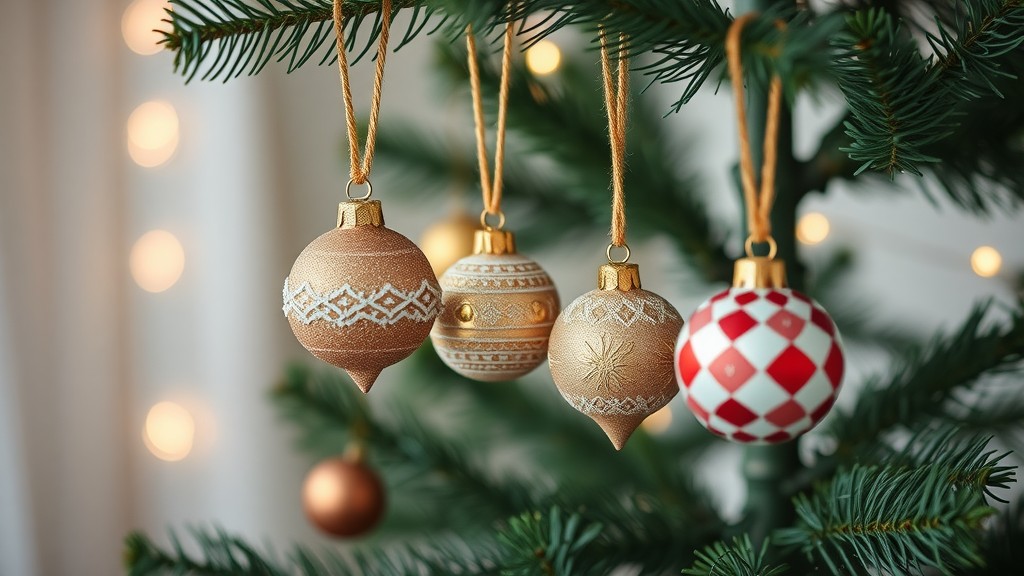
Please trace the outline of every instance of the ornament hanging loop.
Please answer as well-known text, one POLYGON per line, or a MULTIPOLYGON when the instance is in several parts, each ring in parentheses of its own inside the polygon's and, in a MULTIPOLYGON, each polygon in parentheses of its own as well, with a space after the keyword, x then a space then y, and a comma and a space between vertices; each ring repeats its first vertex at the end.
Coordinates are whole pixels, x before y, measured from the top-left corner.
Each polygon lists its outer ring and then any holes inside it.
MULTIPOLYGON (((779 121, 782 89, 781 80, 777 74, 773 75, 770 86, 767 107, 767 117, 763 145, 764 156, 760 176, 760 191, 758 188, 750 143, 750 138, 745 105, 741 48, 741 36, 744 25, 758 17, 758 13, 748 13, 734 20, 727 33, 726 50, 729 71, 734 90, 740 149, 740 172, 750 237, 747 241, 747 254, 752 255, 751 246, 752 242, 767 242, 772 247, 770 213, 774 203, 779 121)), ((778 20, 777 25, 780 29, 785 28, 785 24, 778 20)), ((773 247, 771 253, 773 258, 775 251, 773 247)))
POLYGON ((375 149, 382 92, 384 70, 387 52, 390 25, 393 13, 392 8, 392 0, 382 0, 380 12, 380 31, 373 88, 364 150, 361 155, 359 149, 359 137, 350 84, 349 70, 344 37, 344 13, 343 0, 333 0, 333 17, 338 57, 339 74, 341 82, 348 141, 350 166, 350 184, 367 184, 372 167, 375 149))
POLYGON ((618 246, 611 242, 606 249, 606 255, 607 259, 610 264, 626 264, 630 258, 631 254, 630 248, 624 243, 618 246), (614 248, 619 248, 623 249, 625 253, 623 258, 617 260, 612 257, 612 252, 614 248))
POLYGON ((352 188, 353 184, 359 184, 354 179, 350 179, 346 185, 345 194, 349 201, 364 201, 369 199, 372 195, 373 190, 371 182, 367 179, 363 183, 366 187, 366 193, 360 196, 352 196, 352 188))
POLYGON ((495 139, 494 166, 493 177, 489 166, 479 65, 477 61, 477 45, 471 24, 466 26, 467 61, 473 107, 477 153, 484 212, 481 217, 481 225, 489 231, 494 229, 486 223, 486 214, 499 215, 500 222, 496 229, 501 229, 504 225, 504 215, 501 211, 506 127, 511 73, 512 48, 514 33, 513 21, 509 20, 505 27, 498 100, 498 113, 495 139))
MULTIPOLYGON (((769 250, 766 258, 773 261, 777 253, 777 244, 774 238, 770 235, 760 243, 767 243, 769 250)), ((746 239, 744 247, 747 257, 752 258, 756 257, 753 248, 756 242, 753 233, 746 239)))
POLYGON ((481 212, 480 223, 482 228, 487 231, 502 230, 504 227, 506 219, 503 211, 499 210, 492 213, 486 209, 481 212), (488 221, 488 216, 493 216, 497 216, 498 220, 497 225, 492 226, 488 221))

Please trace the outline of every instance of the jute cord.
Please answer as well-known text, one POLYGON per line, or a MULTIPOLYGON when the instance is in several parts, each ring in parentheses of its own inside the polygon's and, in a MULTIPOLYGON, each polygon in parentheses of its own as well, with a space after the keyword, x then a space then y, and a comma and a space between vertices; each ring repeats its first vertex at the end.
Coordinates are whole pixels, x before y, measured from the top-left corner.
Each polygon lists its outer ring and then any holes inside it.
POLYGON ((333 18, 337 41, 338 61, 345 111, 350 158, 350 178, 352 183, 361 185, 367 183, 372 167, 377 133, 385 64, 392 12, 392 0, 382 0, 380 13, 381 25, 370 111, 364 151, 361 156, 359 149, 359 137, 350 85, 349 68, 345 46, 343 0, 333 0, 333 18))
POLYGON ((613 75, 606 32, 602 26, 600 30, 601 58, 605 104, 607 112, 612 164, 612 184, 613 194, 612 201, 611 244, 616 247, 624 247, 626 243, 626 227, 624 185, 626 162, 625 156, 626 144, 626 132, 629 89, 628 80, 628 53, 625 35, 620 34, 618 48, 616 73, 613 75))
POLYGON ((500 230, 504 220, 501 210, 504 159, 508 101, 511 72, 513 33, 513 24, 510 20, 505 29, 499 92, 493 179, 490 172, 486 139, 486 129, 476 42, 471 25, 466 27, 467 56, 473 105, 478 160, 484 211, 480 219, 485 223, 487 214, 498 215, 501 221, 498 226, 500 230))
POLYGON ((764 157, 761 169, 760 190, 758 190, 750 145, 750 138, 745 103, 741 49, 741 36, 743 27, 759 15, 755 13, 748 13, 734 20, 727 34, 726 47, 729 71, 734 90, 740 148, 740 171, 751 241, 747 242, 748 249, 753 242, 772 243, 770 215, 775 195, 775 183, 777 159, 777 146, 782 87, 780 78, 776 75, 772 78, 768 95, 767 114, 763 146, 764 157))

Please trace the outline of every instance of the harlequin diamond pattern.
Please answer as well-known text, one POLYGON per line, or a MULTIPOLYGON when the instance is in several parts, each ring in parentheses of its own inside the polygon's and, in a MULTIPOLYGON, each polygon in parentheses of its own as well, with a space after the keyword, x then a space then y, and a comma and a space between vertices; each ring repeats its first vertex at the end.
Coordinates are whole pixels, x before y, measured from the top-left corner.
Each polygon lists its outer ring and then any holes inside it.
POLYGON ((825 416, 835 400, 845 370, 841 339, 830 318, 822 308, 804 295, 788 289, 745 289, 733 288, 719 293, 700 306, 682 329, 676 348, 676 375, 688 406, 698 420, 713 433, 737 442, 767 444, 791 440, 809 430, 825 416))

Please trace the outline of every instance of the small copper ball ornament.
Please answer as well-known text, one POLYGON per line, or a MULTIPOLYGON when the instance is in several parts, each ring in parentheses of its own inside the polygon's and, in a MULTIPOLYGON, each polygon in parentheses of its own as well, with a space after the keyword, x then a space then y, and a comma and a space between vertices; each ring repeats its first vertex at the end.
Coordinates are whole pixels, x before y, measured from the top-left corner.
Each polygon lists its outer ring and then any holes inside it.
POLYGON ((373 529, 383 516, 386 506, 385 489, 377 473, 357 457, 347 456, 328 459, 321 462, 310 471, 303 484, 302 493, 303 508, 310 521, 326 534, 341 537, 354 537, 363 535, 373 529))

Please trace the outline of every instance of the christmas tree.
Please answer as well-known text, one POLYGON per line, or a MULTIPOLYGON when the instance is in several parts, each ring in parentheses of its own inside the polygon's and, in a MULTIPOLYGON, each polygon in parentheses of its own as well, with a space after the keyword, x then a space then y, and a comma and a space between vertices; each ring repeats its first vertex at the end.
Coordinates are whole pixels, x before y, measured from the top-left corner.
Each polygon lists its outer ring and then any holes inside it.
MULTIPOLYGON (((130 574, 686 574, 751 576, 773 574, 1012 574, 1019 573, 1024 509, 1008 500, 1016 469, 1006 461, 1024 431, 1024 398, 1017 391, 1024 352, 1024 305, 1008 311, 981 302, 959 327, 919 343, 900 330, 871 323, 843 308, 840 288, 851 257, 844 252, 813 268, 802 266, 796 243, 796 216, 800 201, 840 180, 868 181, 878 188, 910 182, 968 213, 1016 210, 1024 196, 1024 1, 858 0, 826 3, 749 0, 738 11, 760 13, 745 25, 739 44, 749 97, 748 119, 755 165, 761 165, 770 81, 778 76, 784 94, 778 129, 776 196, 770 224, 791 286, 825 304, 846 341, 891 350, 892 366, 848 391, 856 396, 814 429, 814 449, 799 453, 800 441, 743 447, 746 504, 739 518, 726 518, 715 504, 715 490, 695 481, 695 468, 723 442, 697 426, 657 437, 641 428, 618 453, 593 423, 568 410, 548 383, 481 384, 450 371, 426 343, 409 360, 400 404, 372 407, 339 371, 292 366, 270 397, 299 432, 302 448, 320 460, 354 444, 383 479, 393 509, 369 542, 334 552, 299 549, 280 557, 224 532, 194 531, 185 546, 160 547, 142 533, 128 536, 126 557, 130 574), (812 157, 799 161, 793 154, 791 106, 799 93, 836 89, 843 94, 848 112, 821 139, 812 157), (518 439, 505 461, 494 457, 494 437, 518 439), (441 427, 427 416, 434 408, 448 414, 456 397, 459 415, 441 427)), ((627 38, 635 76, 677 91, 676 104, 667 112, 633 82, 628 174, 630 223, 638 237, 664 237, 677 250, 679 264, 708 284, 729 283, 741 225, 718 222, 693 180, 676 167, 665 116, 725 79, 726 42, 735 17, 713 0, 505 1, 394 0, 410 22, 396 46, 436 44, 440 75, 456 89, 470 83, 466 55, 459 42, 468 24, 483 38, 497 39, 509 21, 524 47, 568 26, 596 39, 601 26, 610 38, 627 38)), ((525 247, 564 242, 568 234, 607 226, 609 147, 596 68, 569 62, 555 79, 539 80, 521 64, 512 65, 507 127, 517 152, 504 168, 508 205, 532 216, 518 231, 525 247), (538 162, 554 163, 559 170, 537 170, 538 162)), ((220 79, 263 72, 272 60, 287 62, 288 70, 335 58, 332 0, 174 0, 164 43, 187 78, 220 79)), ((464 148, 439 146, 430 135, 384 124, 377 144, 380 161, 400 167, 415 193, 437 193, 461 180, 475 160, 464 148)), ((347 0, 341 3, 349 47, 358 56, 371 52, 382 30, 381 1, 347 0)), ((482 40, 479 75, 485 94, 497 94, 502 72, 482 40)))

